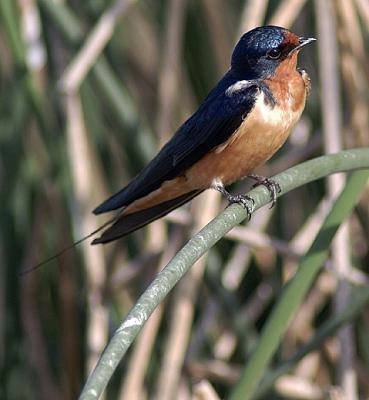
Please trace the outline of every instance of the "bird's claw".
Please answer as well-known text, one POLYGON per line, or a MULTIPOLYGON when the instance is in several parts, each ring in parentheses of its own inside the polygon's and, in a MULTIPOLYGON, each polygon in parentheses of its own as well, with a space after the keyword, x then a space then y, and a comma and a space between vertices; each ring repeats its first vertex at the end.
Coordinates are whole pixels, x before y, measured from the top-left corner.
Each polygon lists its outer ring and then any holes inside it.
POLYGON ((256 180, 256 182, 252 187, 254 188, 259 186, 262 185, 266 187, 270 194, 271 200, 271 204, 270 208, 274 207, 276 203, 277 198, 277 194, 281 193, 281 188, 279 184, 275 181, 272 179, 256 175, 249 175, 250 178, 256 180))
POLYGON ((233 195, 228 192, 223 186, 224 185, 214 185, 213 188, 214 189, 218 191, 223 195, 225 196, 229 203, 228 207, 232 204, 237 203, 241 205, 247 212, 248 217, 249 221, 251 219, 251 215, 254 209, 254 205, 255 203, 253 199, 249 196, 245 195, 233 195))
POLYGON ((251 215, 253 211, 255 202, 250 196, 244 195, 232 195, 230 194, 226 197, 229 202, 229 206, 232 204, 236 203, 241 205, 247 212, 248 217, 249 221, 251 219, 251 215))

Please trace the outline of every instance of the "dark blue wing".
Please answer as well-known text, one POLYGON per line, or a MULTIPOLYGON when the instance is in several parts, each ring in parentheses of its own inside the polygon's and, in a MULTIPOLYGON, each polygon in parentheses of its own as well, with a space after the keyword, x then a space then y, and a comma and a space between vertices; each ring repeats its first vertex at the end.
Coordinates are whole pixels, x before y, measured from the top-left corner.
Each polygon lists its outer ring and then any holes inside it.
POLYGON ((226 93, 227 88, 236 83, 237 79, 228 73, 211 92, 198 109, 178 130, 172 138, 160 151, 150 163, 124 188, 108 199, 95 209, 93 213, 98 214, 126 206, 134 201, 147 195, 161 186, 163 182, 173 179, 181 174, 212 150, 226 141, 237 129, 243 120, 253 107, 258 90, 257 84, 246 85, 244 89, 238 90, 231 95, 226 93))

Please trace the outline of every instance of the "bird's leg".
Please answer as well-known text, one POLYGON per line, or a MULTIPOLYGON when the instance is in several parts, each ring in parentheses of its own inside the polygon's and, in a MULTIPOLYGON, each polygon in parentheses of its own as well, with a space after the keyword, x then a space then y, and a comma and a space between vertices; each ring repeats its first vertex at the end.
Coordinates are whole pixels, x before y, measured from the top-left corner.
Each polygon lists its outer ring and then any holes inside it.
POLYGON ((218 182, 214 184, 213 183, 212 188, 218 191, 223 195, 224 195, 229 202, 230 204, 237 203, 243 206, 246 211, 247 211, 248 217, 250 220, 251 218, 251 214, 253 210, 254 202, 254 201, 250 196, 244 195, 233 195, 226 190, 222 184, 218 182))
POLYGON ((261 185, 265 186, 268 190, 270 194, 272 203, 270 208, 271 208, 276 204, 277 194, 281 192, 281 188, 279 184, 273 180, 266 177, 261 176, 254 174, 249 174, 248 177, 256 181, 256 183, 252 186, 255 187, 261 185))

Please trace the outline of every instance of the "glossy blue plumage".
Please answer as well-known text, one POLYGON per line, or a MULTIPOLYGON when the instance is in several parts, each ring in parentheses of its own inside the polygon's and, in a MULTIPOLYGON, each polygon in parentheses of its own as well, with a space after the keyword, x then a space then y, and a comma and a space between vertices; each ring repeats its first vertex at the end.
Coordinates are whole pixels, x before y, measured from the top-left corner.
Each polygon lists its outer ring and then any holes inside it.
POLYGON ((94 210, 95 215, 125 206, 159 188, 163 182, 172 179, 181 174, 210 151, 224 142, 233 134, 253 106, 257 89, 256 85, 250 87, 246 90, 230 97, 225 94, 227 88, 239 81, 239 76, 230 70, 210 93, 197 110, 179 129, 172 138, 161 150, 153 160, 145 167, 143 171, 124 188, 94 210))
MULTIPOLYGON (((168 143, 163 147, 152 161, 124 188, 97 207, 93 213, 98 214, 129 206, 128 211, 117 217, 109 228, 105 230, 100 238, 95 239, 93 243, 106 243, 125 235, 155 220, 188 201, 209 186, 200 185, 188 186, 187 191, 172 197, 163 197, 158 203, 146 202, 150 195, 161 189, 164 182, 173 182, 172 185, 176 185, 174 178, 183 176, 202 159, 230 139, 253 109, 258 95, 263 90, 265 100, 272 108, 276 103, 274 95, 262 79, 272 76, 283 57, 288 57, 290 50, 298 45, 298 37, 284 28, 268 26, 255 29, 243 35, 235 47, 232 57, 230 69, 209 94, 197 110, 177 131, 168 143), (131 211, 136 201, 144 205, 131 211), (276 58, 274 51, 280 52, 276 58)), ((207 167, 211 172, 211 164, 207 167)))
POLYGON ((240 74, 245 78, 242 79, 253 79, 262 78, 271 74, 278 64, 278 60, 271 60, 266 57, 267 53, 272 49, 277 49, 283 41, 286 30, 282 28, 273 26, 266 26, 264 27, 260 27, 244 34, 236 45, 232 55, 232 69, 240 74))
POLYGON ((256 88, 255 86, 232 97, 226 96, 225 90, 240 80, 260 79, 264 72, 276 67, 276 63, 265 58, 268 51, 272 48, 278 47, 283 40, 285 29, 273 26, 267 26, 254 29, 244 34, 236 45, 232 57, 231 68, 210 93, 197 110, 178 130, 172 138, 161 150, 158 154, 134 180, 127 186, 107 200, 94 210, 95 215, 129 205, 133 201, 146 195, 159 187, 165 181, 177 176, 212 149, 227 140, 239 126, 242 120, 252 108, 255 100, 256 88), (256 63, 262 59, 264 61, 262 65, 256 63))

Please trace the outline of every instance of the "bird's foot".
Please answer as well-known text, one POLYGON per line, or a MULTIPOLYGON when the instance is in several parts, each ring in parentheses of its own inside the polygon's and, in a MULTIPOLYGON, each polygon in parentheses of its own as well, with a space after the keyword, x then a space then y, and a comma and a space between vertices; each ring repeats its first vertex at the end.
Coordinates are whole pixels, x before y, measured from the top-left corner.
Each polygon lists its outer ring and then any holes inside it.
POLYGON ((261 185, 265 186, 268 190, 270 194, 271 200, 271 208, 276 204, 277 196, 277 194, 281 192, 281 188, 279 184, 275 181, 269 178, 261 176, 255 174, 251 174, 247 176, 257 182, 253 185, 253 189, 254 188, 261 185))
POLYGON ((228 206, 235 203, 240 204, 247 212, 248 217, 249 221, 251 219, 251 215, 253 211, 255 202, 254 201, 250 196, 244 195, 233 195, 226 190, 223 186, 216 186, 213 188, 217 190, 225 196, 229 203, 229 205, 228 206))
POLYGON ((240 195, 233 195, 229 193, 228 192, 227 200, 229 201, 229 205, 228 206, 235 203, 239 204, 247 211, 247 215, 249 220, 251 219, 251 215, 253 211, 255 202, 254 201, 250 196, 244 195, 238 194, 240 195))

